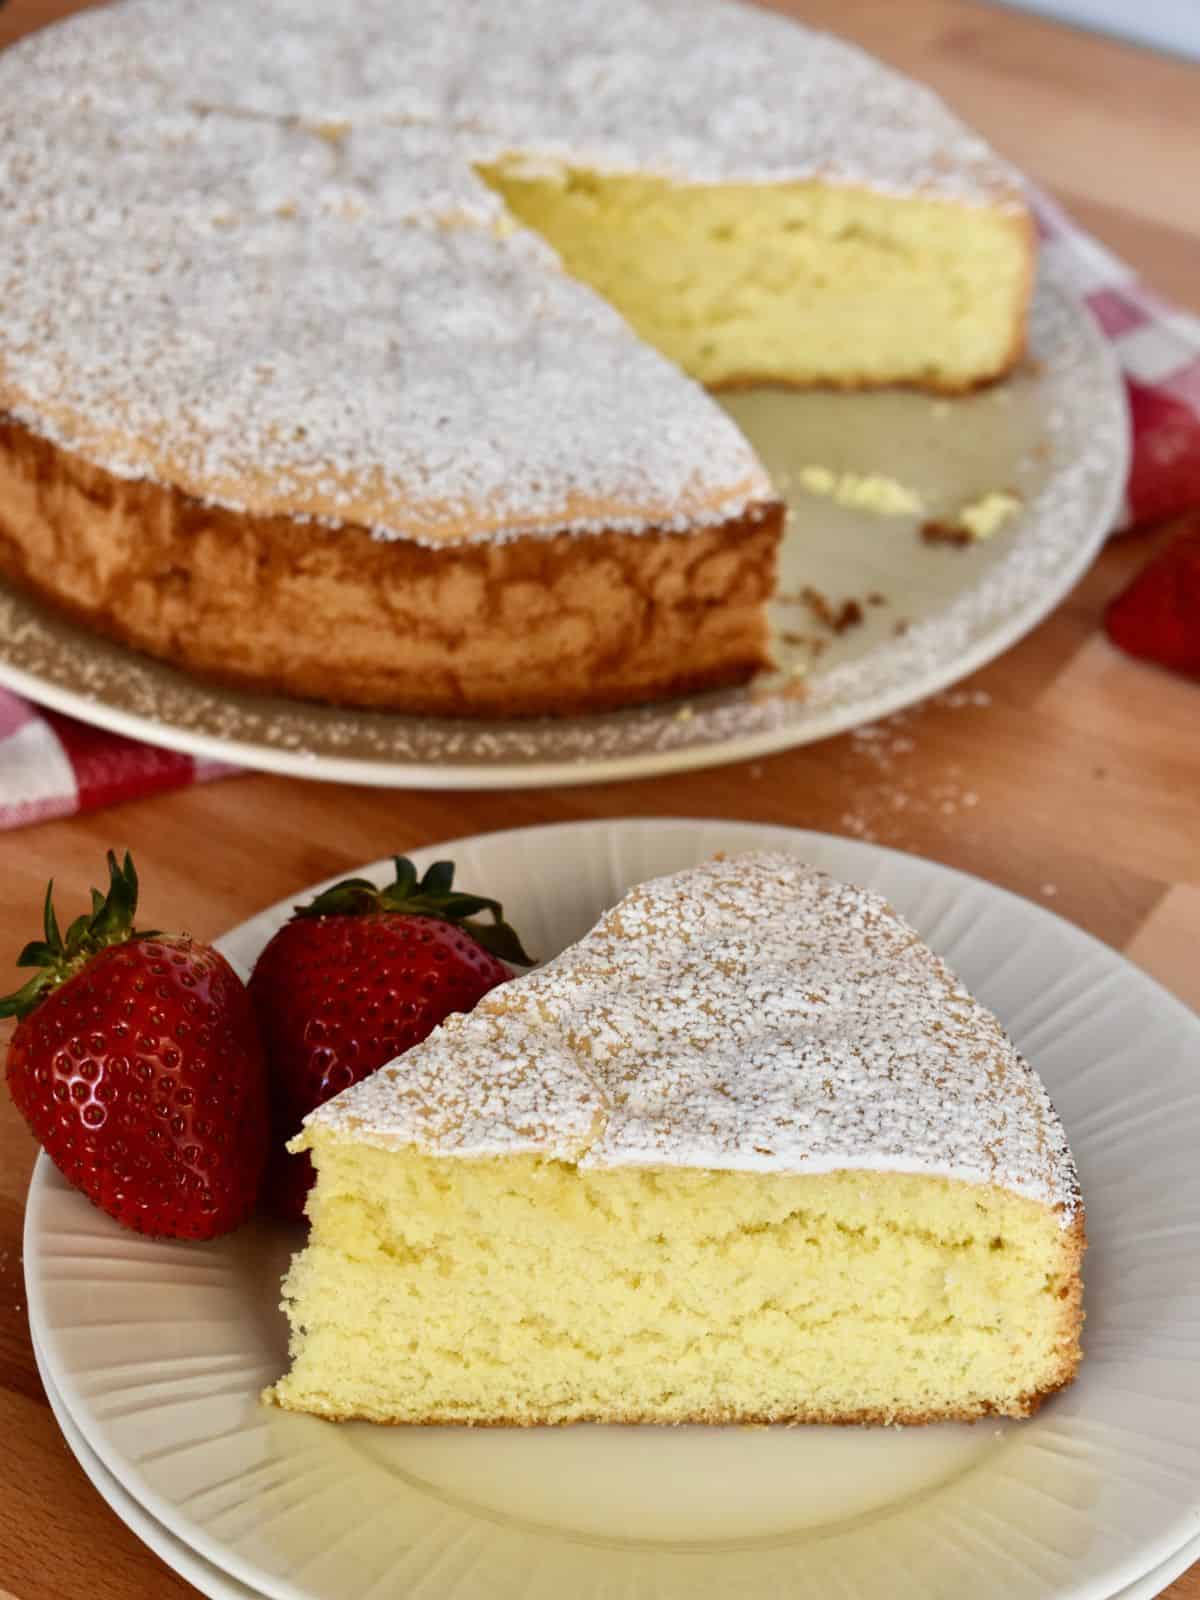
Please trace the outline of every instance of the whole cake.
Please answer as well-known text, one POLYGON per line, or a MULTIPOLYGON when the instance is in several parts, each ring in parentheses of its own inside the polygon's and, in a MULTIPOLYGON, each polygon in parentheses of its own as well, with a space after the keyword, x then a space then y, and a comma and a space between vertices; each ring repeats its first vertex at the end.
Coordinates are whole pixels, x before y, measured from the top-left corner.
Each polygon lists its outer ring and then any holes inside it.
POLYGON ((288 1410, 401 1423, 733 1422, 908 1422, 1027 1414, 1074 1376, 1080 1357, 1083 1208, 1066 1136, 1041 1084, 988 1013, 882 899, 777 854, 757 853, 712 863, 635 888, 584 939, 537 972, 500 987, 393 1063, 312 1113, 295 1147, 313 1152, 312 1237, 284 1281, 294 1364, 267 1397, 288 1410))
POLYGON ((767 13, 715 0, 618 0, 563 6, 552 0, 206 0, 121 0, 39 33, 0 56, 0 572, 80 619, 166 661, 256 688, 363 705, 464 714, 575 712, 744 680, 767 663, 766 617, 783 510, 754 452, 702 386, 755 382, 846 385, 906 383, 955 392, 1005 373, 1023 348, 1033 236, 1014 175, 930 94, 847 45, 767 13))

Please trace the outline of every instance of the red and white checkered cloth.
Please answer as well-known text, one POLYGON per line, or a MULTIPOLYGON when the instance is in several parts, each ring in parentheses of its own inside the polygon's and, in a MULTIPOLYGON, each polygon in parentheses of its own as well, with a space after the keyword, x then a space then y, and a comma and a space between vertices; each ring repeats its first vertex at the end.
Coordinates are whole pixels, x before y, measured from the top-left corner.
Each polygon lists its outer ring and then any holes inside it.
MULTIPOLYGON (((1057 278, 1073 285, 1112 342, 1128 383, 1134 436, 1133 459, 1121 528, 1153 521, 1200 506, 1200 319, 1174 310, 1142 286, 1131 269, 1077 227, 1048 196, 1033 195, 1044 257, 1052 263, 1057 278)), ((0 688, 0 828, 11 828, 233 773, 235 768, 182 755, 99 730, 57 713, 39 708, 0 688)))
POLYGON ((1132 464, 1120 528, 1156 521, 1200 506, 1200 318, 1172 308, 1141 284, 1131 268, 1076 226, 1056 203, 1040 191, 1031 196, 1038 222, 1042 254, 1060 280, 1070 284, 1091 310, 1114 349, 1125 376, 1130 403, 1133 438, 1132 464))
POLYGON ((221 763, 201 760, 95 728, 54 711, 34 705, 0 687, 0 828, 11 828, 92 809, 234 773, 239 769, 221 763))

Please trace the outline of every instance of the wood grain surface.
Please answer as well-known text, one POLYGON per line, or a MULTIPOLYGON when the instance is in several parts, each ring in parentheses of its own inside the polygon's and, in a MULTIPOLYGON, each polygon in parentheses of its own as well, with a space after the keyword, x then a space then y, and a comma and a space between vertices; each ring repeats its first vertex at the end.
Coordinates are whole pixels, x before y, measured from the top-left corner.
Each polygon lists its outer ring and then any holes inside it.
MULTIPOLYGON (((322 877, 374 857, 477 831, 583 817, 635 815, 717 816, 793 824, 877 840, 974 872, 1055 909, 1131 957, 1194 1006, 1200 995, 1200 687, 1121 657, 1107 646, 1099 626, 1104 605, 1171 530, 1117 539, 1056 613, 1021 644, 961 685, 877 727, 789 753, 712 771, 618 785, 495 794, 386 792, 253 776, 218 783, 4 836, 0 950, 14 952, 32 934, 46 877, 56 876, 68 915, 81 904, 109 845, 136 850, 152 921, 211 938, 263 905, 322 877)), ((1195 195, 1200 68, 968 0, 790 0, 795 15, 841 32, 928 81, 1162 292, 1200 311, 1200 210, 1195 195)), ((0 1600, 169 1600, 191 1594, 107 1509, 77 1467, 49 1413, 33 1363, 24 1308, 20 1225, 34 1145, 6 1099, 0 1106, 0 1432, 7 1460, 0 1481, 0 1600)), ((62 0, 12 0, 0 9, 0 45, 74 8, 62 0)), ((1176 1600, 1200 1600, 1200 1565, 1166 1592, 1176 1600)))

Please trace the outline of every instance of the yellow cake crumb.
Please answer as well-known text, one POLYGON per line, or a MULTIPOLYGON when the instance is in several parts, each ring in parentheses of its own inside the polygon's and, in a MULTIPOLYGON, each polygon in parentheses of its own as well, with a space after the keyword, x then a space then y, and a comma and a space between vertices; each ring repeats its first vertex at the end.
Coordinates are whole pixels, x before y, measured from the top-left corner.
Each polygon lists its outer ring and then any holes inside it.
POLYGON ((1010 492, 993 491, 965 507, 959 514, 958 520, 976 540, 987 540, 1009 523, 1021 510, 1021 499, 1010 492))
POLYGON ((920 495, 893 478, 877 473, 860 474, 849 472, 838 474, 824 466, 806 466, 799 474, 800 484, 812 494, 830 498, 838 505, 884 516, 909 516, 919 514, 925 509, 920 495))

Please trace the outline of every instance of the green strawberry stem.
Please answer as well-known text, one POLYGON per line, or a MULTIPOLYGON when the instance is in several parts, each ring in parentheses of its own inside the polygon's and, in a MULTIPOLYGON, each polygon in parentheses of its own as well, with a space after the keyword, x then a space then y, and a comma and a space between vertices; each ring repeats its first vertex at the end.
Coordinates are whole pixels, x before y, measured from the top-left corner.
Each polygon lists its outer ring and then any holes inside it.
POLYGON ((53 881, 48 882, 43 911, 43 939, 27 943, 17 960, 18 967, 37 967, 41 970, 22 987, 0 1000, 0 1018, 27 1016, 44 997, 79 972, 100 949, 134 939, 154 936, 150 930, 136 930, 133 925, 138 895, 138 879, 128 851, 120 864, 111 848, 106 854, 110 880, 107 896, 95 889, 91 890, 92 910, 81 914, 68 926, 65 936, 61 933, 52 903, 53 881))
POLYGON ((392 883, 380 888, 364 878, 350 878, 328 888, 306 905, 294 908, 298 917, 392 913, 430 917, 458 925, 485 949, 506 962, 527 967, 536 964, 523 948, 515 930, 503 919, 502 906, 496 900, 453 890, 454 862, 436 861, 420 879, 413 863, 407 857, 394 857, 396 876, 392 883), (479 913, 487 913, 491 922, 476 920, 479 913))

